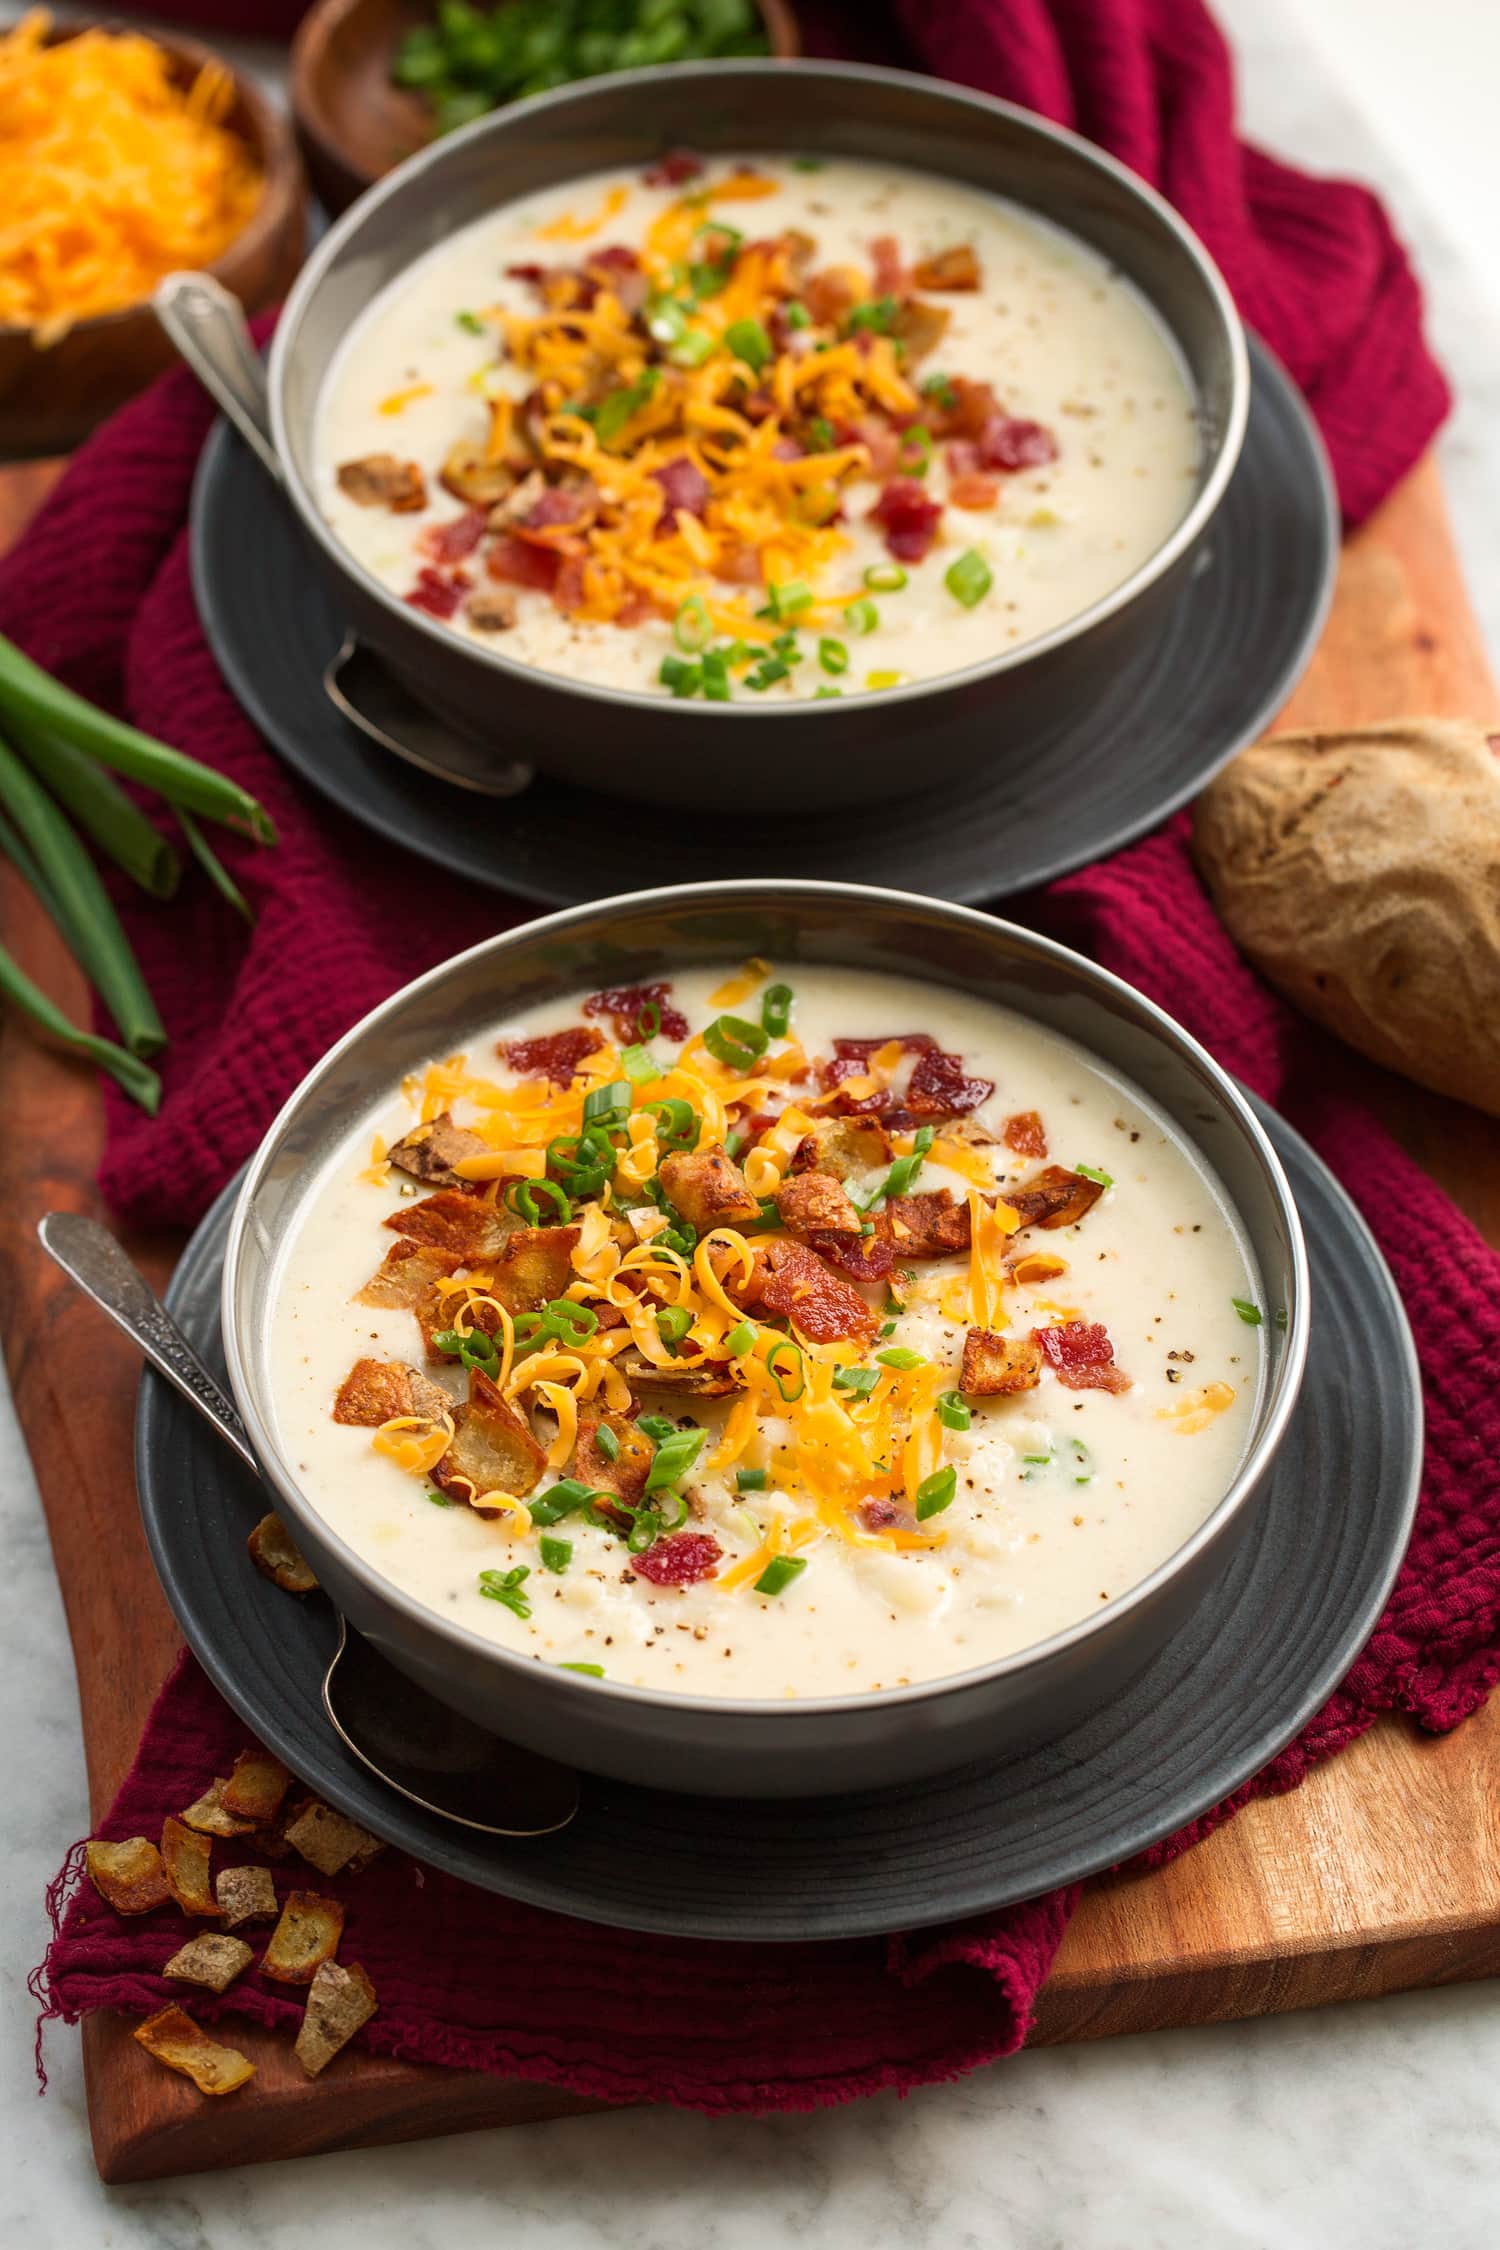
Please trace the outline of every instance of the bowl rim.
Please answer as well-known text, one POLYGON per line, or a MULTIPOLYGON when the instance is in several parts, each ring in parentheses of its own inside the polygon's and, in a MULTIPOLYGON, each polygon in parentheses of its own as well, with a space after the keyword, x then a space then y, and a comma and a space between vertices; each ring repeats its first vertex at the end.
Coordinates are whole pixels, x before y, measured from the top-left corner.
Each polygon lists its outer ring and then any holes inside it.
MULTIPOLYGON (((229 128, 262 161, 263 193, 241 229, 203 271, 232 289, 241 263, 265 248, 303 203, 305 191, 302 165, 289 114, 271 99, 251 74, 201 42, 170 28, 145 28, 113 16, 97 19, 70 19, 54 26, 56 36, 46 43, 58 46, 89 30, 124 32, 145 38, 172 59, 199 71, 210 64, 224 71, 234 86, 237 102, 253 122, 257 145, 234 127, 229 128)), ((59 352, 78 336, 107 336, 110 330, 134 321, 157 322, 150 293, 131 304, 71 322, 55 345, 34 349, 59 352)), ((37 323, 0 322, 0 346, 34 338, 37 323)))
POLYGON ((1113 972, 1048 937, 976 909, 883 887, 834 882, 752 878, 657 887, 563 909, 486 938, 411 980, 363 1016, 313 1066, 272 1119, 245 1171, 227 1232, 220 1297, 222 1339, 231 1389, 266 1479, 300 1522, 304 1514, 347 1571, 456 1654, 535 1677, 536 1656, 486 1638, 417 1599, 352 1548, 302 1492, 280 1452, 269 1412, 263 1414, 250 1351, 239 1331, 235 1304, 241 1266, 252 1243, 256 1197, 279 1141, 328 1073, 375 1027, 469 963, 551 942, 581 924, 695 904, 794 908, 800 902, 844 907, 852 918, 862 906, 939 919, 984 939, 1005 941, 1124 1004, 1201 1076, 1261 1167, 1289 1245, 1291 1262, 1282 1363, 1259 1405, 1257 1427, 1229 1485, 1195 1531, 1150 1572, 1113 1601, 1044 1639, 989 1662, 885 1691, 795 1699, 705 1696, 576 1675, 552 1666, 548 1675, 560 1694, 578 1699, 601 1689, 633 1709, 795 1724, 804 1717, 853 1718, 856 1714, 919 1705, 1029 1671, 1088 1644, 1145 1604, 1210 1546, 1249 1500, 1278 1448, 1300 1395, 1308 1349, 1310 1314, 1307 1252, 1300 1216, 1280 1160, 1236 1082, 1168 1012, 1113 972))
MULTIPOLYGON (((1243 324, 1223 276, 1204 244, 1161 194, 1112 155, 1079 135, 1011 102, 947 81, 885 66, 798 58, 746 58, 607 74, 506 105, 415 153, 355 200, 313 249, 286 298, 268 356, 268 390, 272 436, 292 505, 329 564, 392 619, 448 653, 457 650, 502 681, 518 681, 575 696, 608 710, 647 713, 668 724, 701 724, 706 708, 684 699, 554 674, 459 634, 405 601, 359 561, 327 524, 289 443, 285 392, 298 329, 326 273, 369 215, 404 194, 457 150, 504 131, 517 116, 530 119, 593 97, 606 85, 647 98, 659 82, 699 78, 723 82, 790 72, 840 85, 898 87, 1004 119, 1103 174, 1136 201, 1195 267, 1216 313, 1228 364, 1230 391, 1225 424, 1201 489, 1180 522, 1123 582, 1045 633, 963 668, 879 692, 881 709, 971 688, 1060 651, 1139 599, 1172 570, 1200 539, 1220 505, 1242 451, 1249 410, 1250 370, 1243 324)), ((773 704, 736 700, 713 706, 713 721, 735 724, 776 723, 819 713, 826 724, 862 720, 871 707, 863 697, 847 702, 801 698, 773 704)))

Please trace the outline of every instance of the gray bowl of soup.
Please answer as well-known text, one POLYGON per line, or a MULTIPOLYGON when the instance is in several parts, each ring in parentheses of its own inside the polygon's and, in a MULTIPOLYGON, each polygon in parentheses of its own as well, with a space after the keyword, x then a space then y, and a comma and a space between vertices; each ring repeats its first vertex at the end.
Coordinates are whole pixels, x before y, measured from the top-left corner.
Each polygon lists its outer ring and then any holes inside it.
POLYGON ((1255 1516, 1302 1378, 1309 1311, 1298 1217, 1277 1157, 1233 1082, 1161 1011, 1108 973, 1040 937, 965 909, 857 886, 767 882, 684 886, 561 913, 485 943, 416 981, 357 1026, 309 1076, 269 1131, 240 1192, 226 1259, 222 1319, 233 1390, 280 1507, 328 1594, 405 1674, 490 1729, 596 1773, 684 1791, 792 1796, 882 1785, 1036 1742, 1100 1707, 1156 1654, 1227 1564, 1255 1516))
POLYGON ((894 798, 967 771, 980 756, 1023 757, 1155 629, 1202 547, 1239 455, 1250 392, 1244 338, 1225 285, 1201 244, 1154 191, 1083 140, 1011 106, 923 78, 851 65, 739 62, 610 77, 513 106, 437 143, 364 197, 325 237, 293 289, 271 353, 271 418, 291 497, 346 615, 407 689, 464 735, 588 788, 669 806, 832 809, 852 790, 894 798))

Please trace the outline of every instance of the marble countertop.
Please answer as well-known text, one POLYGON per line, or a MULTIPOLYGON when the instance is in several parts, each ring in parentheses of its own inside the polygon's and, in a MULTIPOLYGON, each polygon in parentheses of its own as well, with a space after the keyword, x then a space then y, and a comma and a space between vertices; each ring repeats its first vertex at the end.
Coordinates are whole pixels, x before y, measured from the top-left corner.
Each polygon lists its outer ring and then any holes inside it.
MULTIPOLYGON (((6 1398, 0 1395, 0 1680, 6 1717, 0 1956, 6 2028, 0 2043, 0 2112, 9 2159, 0 2175, 0 2239, 36 2250, 305 2250, 427 2250, 501 2241, 517 2250, 776 2250, 795 2243, 952 2250, 1407 2250, 1420 2236, 1448 2250, 1489 2250, 1500 2205, 1500 1983, 1409 1995, 1306 2014, 1029 2053, 954 2085, 807 2118, 711 2122, 666 2111, 627 2113, 109 2191, 91 2170, 76 2035, 53 2027, 46 2045, 52 2092, 36 2099, 25 1976, 44 1946, 43 1888, 87 1814, 69 1647, 38 1502, 6 1398)), ((1283 14, 1265 0, 1218 0, 1238 48, 1247 130, 1293 161, 1368 178, 1387 196, 1427 278, 1432 333, 1461 399, 1441 446, 1462 549, 1491 650, 1500 658, 1500 281, 1492 224, 1500 202, 1500 143, 1491 112, 1500 66, 1500 10, 1489 0, 1327 0, 1283 14)))

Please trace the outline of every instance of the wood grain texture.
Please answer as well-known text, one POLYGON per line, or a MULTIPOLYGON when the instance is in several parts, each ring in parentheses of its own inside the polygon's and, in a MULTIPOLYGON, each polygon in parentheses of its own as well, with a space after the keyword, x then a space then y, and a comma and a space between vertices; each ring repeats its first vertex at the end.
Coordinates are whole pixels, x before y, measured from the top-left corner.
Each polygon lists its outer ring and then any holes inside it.
MULTIPOLYGON (((1036 2038, 1046 2043, 1275 2011, 1500 1972, 1500 1700, 1450 1737, 1432 1741, 1393 1721, 1381 1725, 1290 1795, 1254 1806, 1163 1873, 1091 1885, 1040 2004, 1036 2038)), ((100 1811, 116 1791, 178 1637, 155 1582, 131 1501, 130 1443, 138 1365, 128 1346, 72 1293, 35 1245, 35 1221, 48 1207, 93 1208, 100 1108, 91 1076, 0 1021, 0 1110, 11 1126, 0 1152, 0 1327, 19 1414, 36 1462, 77 1662, 92 1806, 100 1811), (92 1404, 86 1419, 60 1412, 82 1383, 92 1404), (92 1567, 107 1542, 111 1572, 92 1567)), ((96 2161, 105 2180, 118 2182, 580 2112, 600 2105, 519 2083, 348 2054, 309 2087, 284 2042, 253 2029, 234 2036, 259 2065, 254 2087, 224 2103, 208 2103, 141 2053, 123 2020, 97 2016, 82 2033, 96 2161)), ((1461 583, 1435 467, 1425 464, 1346 548, 1330 627, 1285 720, 1304 726, 1427 713, 1500 718, 1500 706, 1461 583)), ((1390 1078, 1379 1094, 1389 1124, 1494 1242, 1500 1243, 1500 1123, 1390 1078)), ((78 972, 15 884, 0 874, 0 927, 27 967, 78 1015, 85 1005, 78 972)), ((0 546, 18 530, 56 470, 38 467, 0 478, 0 546)), ((159 1282, 169 1269, 176 1241, 131 1239, 128 1246, 159 1282)))

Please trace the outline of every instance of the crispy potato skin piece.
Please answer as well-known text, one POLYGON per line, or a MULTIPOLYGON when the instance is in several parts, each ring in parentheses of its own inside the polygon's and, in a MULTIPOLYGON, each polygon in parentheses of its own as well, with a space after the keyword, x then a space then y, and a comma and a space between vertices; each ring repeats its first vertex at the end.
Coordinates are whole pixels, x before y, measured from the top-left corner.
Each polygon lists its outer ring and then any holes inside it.
POLYGON ((739 1168, 720 1145, 713 1144, 695 1151, 669 1155, 660 1165, 661 1184, 673 1206, 702 1234, 740 1219, 749 1219, 759 1216, 759 1200, 751 1193, 739 1168))
POLYGON ((287 1768, 272 1754, 257 1747, 238 1753, 230 1776, 221 1793, 221 1803, 231 1814, 247 1817, 257 1824, 263 1824, 273 1819, 279 1810, 292 1778, 287 1768))
POLYGON ((347 1426, 376 1428, 394 1417, 413 1416, 439 1417, 452 1408, 448 1394, 417 1369, 402 1361, 358 1360, 336 1395, 331 1419, 347 1426))
POLYGON ((336 1899, 300 1890, 289 1893, 260 1965, 262 1974, 289 1984, 310 1984, 322 1962, 336 1956, 345 1918, 344 1906, 336 1899))
POLYGON ((645 1482, 655 1450, 650 1443, 629 1419, 612 1411, 594 1412, 583 1410, 580 1415, 572 1472, 575 1478, 593 1487, 614 1491, 635 1505, 643 1498, 645 1482), (612 1462, 598 1449, 598 1433, 601 1427, 609 1428, 618 1446, 617 1456, 612 1462))
POLYGON ((241 2052, 219 2045, 179 2007, 171 2003, 135 2027, 133 2036, 154 2058, 191 2079, 201 2093, 214 2096, 229 2094, 255 2076, 255 2068, 241 2052))
POLYGON ((247 1538, 247 1549, 257 1570, 283 1590, 300 1595, 316 1590, 317 1580, 279 1516, 272 1510, 256 1524, 247 1538))
POLYGON ((377 1308, 414 1308, 439 1278, 448 1278, 466 1260, 462 1257, 404 1237, 392 1244, 372 1279, 356 1294, 354 1302, 377 1308))
POLYGON ((859 1234, 861 1230, 861 1218, 837 1177, 828 1172, 814 1170, 801 1173, 786 1181, 776 1193, 777 1210, 783 1224, 791 1233, 804 1237, 819 1231, 859 1234))
POLYGON ((870 1117, 854 1116, 832 1118, 820 1121, 813 1132, 802 1138, 793 1154, 789 1171, 795 1174, 814 1170, 824 1172, 841 1181, 858 1169, 873 1169, 890 1164, 893 1152, 889 1134, 879 1121, 870 1117))
POLYGON ((362 507, 384 507, 396 513, 416 512, 425 507, 427 501, 426 484, 421 470, 415 462, 404 462, 391 453, 377 453, 340 464, 336 472, 338 485, 345 495, 362 507))
POLYGON ((163 1868, 173 1896, 184 1913, 218 1920, 223 1914, 210 1886, 211 1842, 209 1837, 190 1828, 172 1815, 164 1821, 160 1850, 163 1868))
POLYGON ((253 1948, 243 1940, 217 1933, 206 1933, 188 1941, 165 1963, 161 1972, 165 1977, 194 1984, 222 1994, 253 1958, 253 1948))
POLYGON ((633 1347, 621 1353, 614 1363, 631 1385, 659 1386, 699 1397, 727 1396, 738 1387, 724 1362, 680 1360, 659 1368, 633 1347))
POLYGON ((464 1182, 452 1167, 460 1160, 490 1153, 488 1145, 479 1134, 455 1124, 450 1112, 444 1112, 430 1122, 417 1125, 387 1150, 387 1162, 424 1183, 470 1193, 477 1193, 478 1183, 464 1182))
POLYGON ((86 1870, 97 1891, 116 1912, 126 1916, 150 1912, 173 1896, 157 1846, 140 1836, 117 1842, 92 1839, 86 1845, 86 1870))
POLYGON ((491 1294, 511 1313, 534 1310, 564 1295, 572 1279, 571 1255, 581 1233, 577 1226, 536 1228, 520 1226, 512 1230, 494 1267, 491 1294))
POLYGON ((956 1202, 948 1188, 889 1198, 885 1209, 897 1258, 936 1258, 966 1251, 971 1243, 971 1222, 967 1202, 956 1202))
POLYGON ((960 1392, 964 1397, 1011 1396, 1038 1386, 1043 1353, 1030 1336, 1006 1337, 976 1326, 966 1332, 959 1385, 960 1392))
POLYGON ((999 1199, 1019 1215, 1022 1229, 1036 1224, 1046 1230, 1055 1230, 1077 1222, 1087 1215, 1104 1191, 1101 1184, 1060 1166, 1050 1165, 1020 1188, 1004 1190, 999 1199))
POLYGON ((327 1961, 319 1967, 310 1985, 304 2018, 293 2049, 308 2078, 318 2075, 377 2009, 374 1985, 361 1965, 327 1961))
POLYGON ((453 1443, 431 1473, 432 1481, 446 1494, 469 1503, 487 1491, 498 1489, 518 1497, 533 1489, 545 1465, 545 1451, 519 1412, 509 1404, 487 1376, 477 1369, 471 1372, 469 1401, 454 1408, 455 1434, 453 1443))
POLYGON ((517 1223, 500 1204, 458 1189, 442 1189, 418 1201, 399 1206, 382 1222, 388 1230, 466 1263, 484 1262, 498 1256, 517 1223))
POLYGON ((274 1881, 269 1869, 258 1865, 241 1865, 220 1870, 215 1880, 215 1895, 224 1913, 226 1927, 233 1927, 250 1920, 275 1919, 278 1913, 274 1881))
POLYGON ((756 1248, 754 1268, 744 1291, 746 1302, 757 1303, 785 1316, 813 1343, 847 1338, 870 1342, 879 1326, 877 1318, 855 1288, 814 1252, 797 1242, 773 1240, 756 1248))
POLYGON ((914 267, 911 278, 916 287, 942 292, 977 292, 982 282, 977 254, 969 244, 955 244, 922 260, 914 267))

